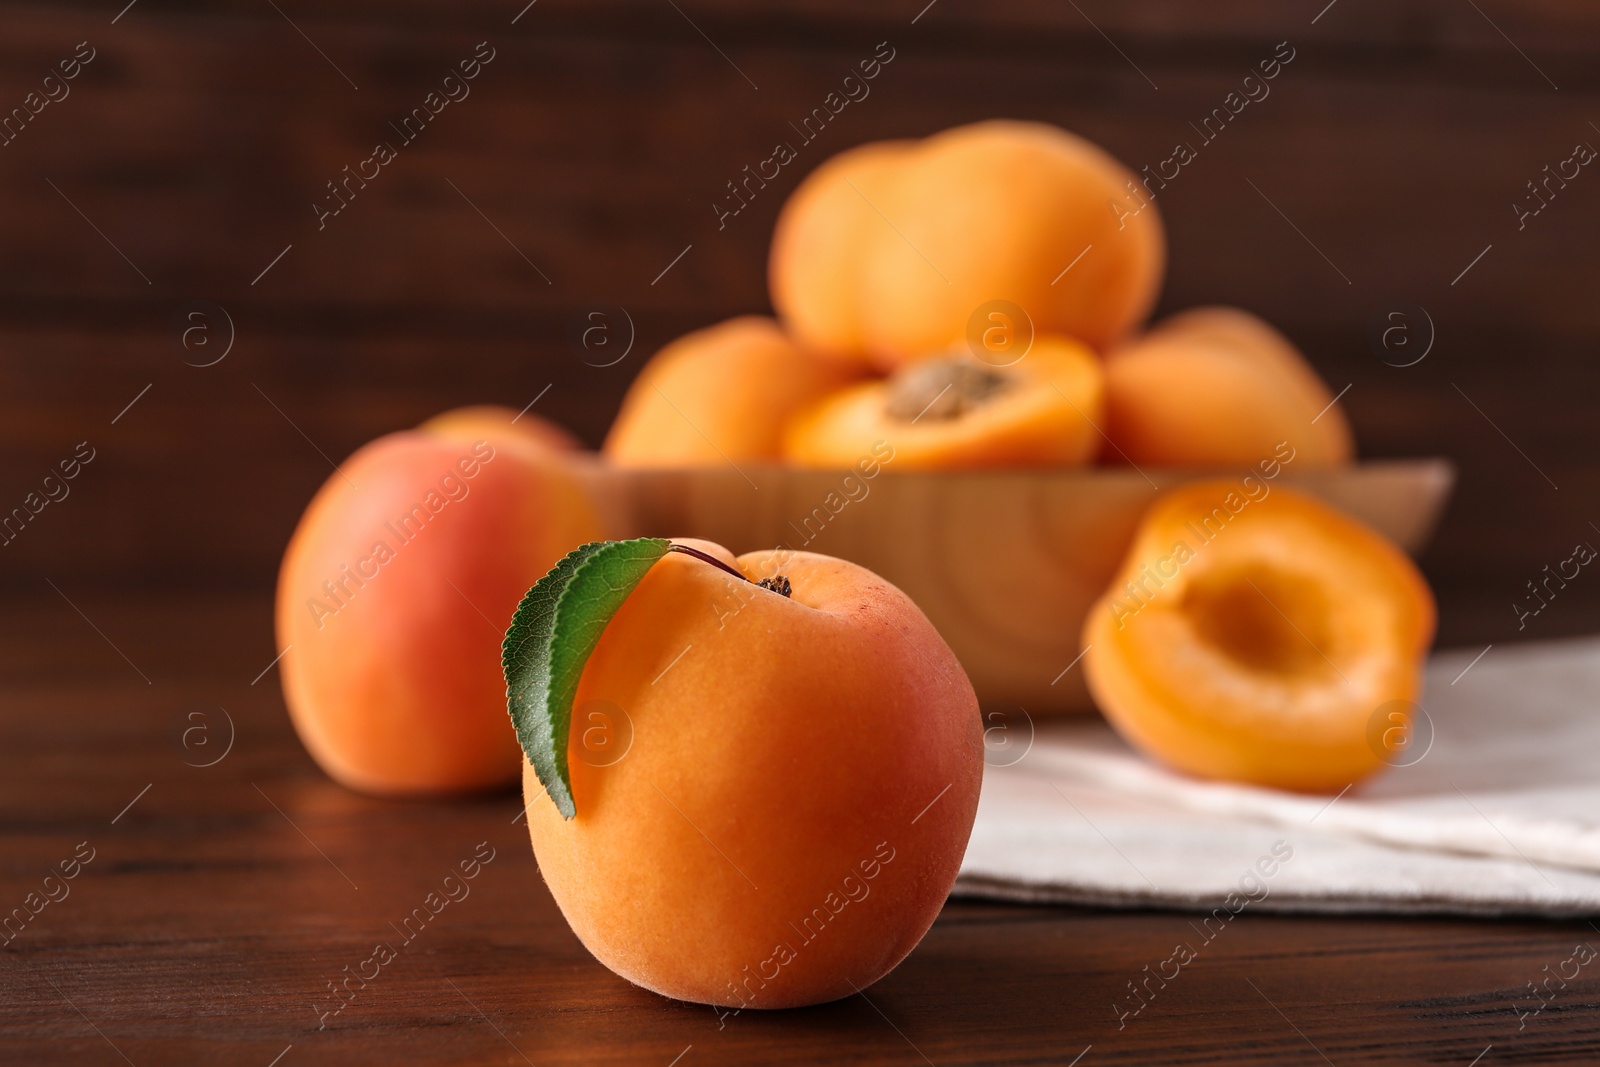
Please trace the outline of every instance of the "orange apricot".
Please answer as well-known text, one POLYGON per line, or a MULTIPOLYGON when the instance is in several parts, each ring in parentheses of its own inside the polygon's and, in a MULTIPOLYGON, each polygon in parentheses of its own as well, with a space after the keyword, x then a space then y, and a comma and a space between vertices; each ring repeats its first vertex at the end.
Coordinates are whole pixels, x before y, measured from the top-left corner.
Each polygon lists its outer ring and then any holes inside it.
POLYGON ((798 185, 782 208, 770 251, 769 280, 774 304, 789 331, 827 355, 855 358, 871 351, 872 345, 865 327, 865 297, 853 259, 871 225, 883 225, 872 205, 883 199, 885 187, 904 159, 913 154, 918 142, 903 140, 862 144, 827 159, 798 185))
POLYGON ((952 652, 911 599, 869 571, 840 559, 783 550, 734 556, 711 542, 682 540, 745 576, 675 551, 655 562, 606 626, 578 681, 567 751, 576 817, 564 820, 529 763, 523 772, 529 831, 540 871, 573 931, 600 962, 637 985, 676 999, 733 1007, 782 1008, 843 998, 879 979, 909 953, 934 921, 956 876, 974 818, 984 763, 980 722, 974 691, 952 652), (788 595, 751 582, 787 577, 788 595))
POLYGON ((841 387, 855 376, 851 370, 801 351, 769 317, 745 316, 688 334, 663 348, 649 361, 630 388, 603 447, 604 457, 624 467, 701 466, 777 459, 782 426, 797 409, 841 387))
POLYGON ((1142 751, 1188 774, 1304 791, 1338 790, 1380 768, 1387 752, 1371 742, 1368 726, 1381 707, 1415 700, 1435 621, 1434 597, 1408 556, 1376 532, 1302 493, 1251 476, 1239 482, 1203 482, 1161 496, 1144 517, 1125 562, 1105 595, 1090 610, 1083 633, 1086 679, 1096 704, 1123 737, 1142 751))
POLYGON ((485 789, 515 781, 520 757, 516 739, 506 726, 504 692, 498 668, 502 627, 526 589, 569 549, 602 534, 587 497, 553 452, 533 444, 514 427, 469 441, 447 420, 431 429, 390 434, 367 445, 345 461, 314 497, 286 549, 278 580, 276 618, 284 696, 296 730, 312 757, 332 777, 351 788, 378 794, 432 794, 485 789))
POLYGON ((797 415, 785 433, 784 458, 803 467, 848 468, 884 441, 893 447, 897 469, 944 469, 1007 466, 1084 464, 1094 455, 1101 441, 1096 425, 1102 413, 1102 376, 1098 359, 1085 347, 1068 339, 1040 338, 1018 362, 998 367, 962 352, 905 366, 888 379, 850 386, 797 415))
POLYGON ((1217 307, 1192 310, 1166 319, 1145 336, 1110 354, 1105 363, 1107 433, 1114 447, 1106 450, 1106 458, 1140 465, 1248 467, 1271 455, 1278 442, 1287 441, 1295 450, 1301 467, 1330 467, 1352 462, 1354 447, 1348 422, 1333 394, 1290 341, 1260 318, 1238 309, 1217 307))
POLYGON ((819 351, 893 367, 965 343, 974 313, 1002 300, 1022 309, 1036 331, 1077 337, 1096 348, 1108 347, 1145 319, 1159 289, 1165 258, 1163 229, 1154 203, 1134 197, 1134 174, 1097 146, 1060 128, 1030 122, 990 121, 944 131, 925 140, 866 145, 831 159, 806 178, 782 209, 774 236, 768 272, 772 299, 783 321, 801 342, 819 351))
POLYGON ((558 451, 580 451, 583 445, 573 434, 560 425, 527 411, 519 412, 507 406, 485 404, 464 406, 434 416, 419 425, 418 430, 473 442, 480 439, 519 435, 535 446, 558 451))

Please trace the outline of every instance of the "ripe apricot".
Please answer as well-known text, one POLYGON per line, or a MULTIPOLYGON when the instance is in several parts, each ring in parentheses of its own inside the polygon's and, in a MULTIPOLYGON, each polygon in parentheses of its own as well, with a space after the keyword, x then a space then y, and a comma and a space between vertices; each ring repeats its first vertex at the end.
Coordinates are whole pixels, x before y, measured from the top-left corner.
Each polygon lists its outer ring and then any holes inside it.
POLYGON ((1082 464, 1094 455, 1101 441, 1096 425, 1102 414, 1102 376, 1098 359, 1083 345, 1064 339, 1039 339, 1019 362, 999 368, 962 352, 905 366, 889 379, 850 386, 796 416, 785 434, 784 458, 806 467, 849 467, 882 440, 894 446, 897 468, 920 469, 1082 464))
POLYGON ((852 260, 871 225, 883 225, 873 205, 884 198, 886 184, 919 142, 901 140, 863 144, 830 157, 798 185, 781 210, 770 251, 769 282, 773 302, 787 328, 826 355, 855 359, 867 355, 873 347, 865 326, 866 312, 858 267, 852 260))
POLYGON ((617 465, 629 467, 704 466, 777 459, 782 426, 797 409, 843 386, 855 376, 849 369, 803 352, 769 317, 745 316, 688 334, 663 348, 650 360, 630 388, 603 447, 603 455, 617 465))
POLYGON ((1158 291, 1165 260, 1163 229, 1154 202, 1135 212, 1134 175, 1096 145, 1054 126, 1028 122, 990 121, 944 131, 919 142, 893 142, 859 147, 828 161, 805 179, 780 212, 771 250, 769 280, 773 304, 795 337, 810 348, 891 367, 964 343, 972 316, 990 302, 1005 301, 1022 308, 1038 332, 1078 337, 1095 348, 1107 347, 1145 319, 1158 291))
POLYGON ((419 430, 470 442, 509 435, 520 435, 534 445, 557 451, 576 451, 582 448, 581 442, 564 427, 528 411, 519 412, 511 408, 499 405, 485 404, 464 406, 436 415, 419 425, 419 430))
POLYGON ((883 976, 911 951, 934 920, 955 878, 974 818, 982 774, 982 740, 976 699, 960 664, 919 609, 901 591, 855 564, 811 553, 759 552, 736 558, 711 542, 684 540, 746 576, 673 551, 655 563, 606 626, 577 686, 568 751, 575 818, 564 820, 528 763, 523 771, 529 830, 540 870, 573 931, 599 961, 635 984, 673 998, 732 1007, 788 1008, 848 996, 883 976), (786 576, 789 596, 750 582, 786 576), (628 732, 627 746, 616 744, 618 727, 628 732))
POLYGON ((1160 497, 1143 519, 1127 559, 1105 595, 1090 610, 1084 629, 1086 678, 1096 704, 1127 741, 1188 774, 1298 790, 1338 790, 1379 768, 1385 754, 1369 742, 1367 727, 1376 710, 1392 701, 1413 701, 1419 690, 1422 661, 1433 635, 1436 609, 1427 584, 1408 556, 1372 530, 1302 493, 1251 476, 1242 481, 1194 483, 1160 497))
POLYGON ((551 451, 532 443, 516 428, 468 442, 446 424, 443 431, 404 431, 381 438, 356 451, 319 490, 293 534, 280 569, 276 613, 283 691, 295 728, 313 758, 332 777, 351 788, 378 794, 421 794, 477 790, 515 781, 520 756, 515 737, 507 728, 498 665, 502 627, 527 588, 569 549, 602 534, 587 497, 551 451))
POLYGON ((1333 394, 1290 341, 1260 318, 1235 308, 1213 307, 1192 310, 1166 319, 1140 339, 1112 353, 1105 362, 1108 437, 1116 447, 1105 450, 1108 461, 1171 466, 1248 467, 1271 455, 1278 441, 1290 442, 1300 467, 1329 467, 1351 462, 1354 449, 1348 421, 1333 394))

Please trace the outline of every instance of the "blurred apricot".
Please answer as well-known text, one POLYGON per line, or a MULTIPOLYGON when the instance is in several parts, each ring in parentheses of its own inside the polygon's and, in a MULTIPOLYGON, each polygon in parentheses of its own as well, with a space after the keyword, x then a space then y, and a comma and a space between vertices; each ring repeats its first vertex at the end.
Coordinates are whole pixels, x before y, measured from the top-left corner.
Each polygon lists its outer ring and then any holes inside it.
POLYGON ((892 447, 896 469, 930 469, 1083 464, 1094 455, 1101 441, 1095 425, 1102 413, 1102 376, 1098 359, 1084 346, 1068 339, 1050 338, 1037 340, 1029 351, 1013 365, 995 366, 961 352, 908 365, 886 380, 857 384, 823 400, 798 415, 786 431, 784 457, 791 462, 806 467, 849 468, 882 441, 892 447))
POLYGON ((944 131, 919 142, 888 142, 858 147, 826 161, 801 184, 780 213, 770 255, 769 280, 773 304, 797 340, 817 351, 892 367, 964 344, 975 316, 989 326, 987 310, 998 301, 1015 307, 1001 314, 1028 319, 1034 332, 1078 337, 1096 349, 1112 345, 1144 320, 1157 295, 1165 262, 1164 234, 1157 210, 1128 169, 1091 142, 1053 126, 1032 122, 990 121, 944 131))
POLYGON ((838 364, 816 358, 797 347, 772 319, 748 315, 691 333, 662 348, 646 365, 629 390, 602 449, 606 458, 624 467, 713 466, 734 462, 775 460, 779 456, 782 427, 795 411, 850 382, 856 373, 838 364))
POLYGON ((1241 481, 1196 483, 1163 495, 1145 515, 1125 562, 1105 595, 1091 608, 1083 632, 1086 678, 1097 705, 1126 741, 1167 764, 1197 776, 1305 791, 1338 790, 1380 768, 1387 753, 1370 738, 1369 723, 1386 704, 1403 709, 1419 692, 1422 663, 1434 633, 1435 604, 1425 580, 1404 553, 1371 529, 1302 493, 1251 476, 1241 481))
POLYGON ((279 576, 276 613, 284 697, 296 730, 314 759, 332 777, 353 789, 380 794, 432 794, 484 789, 516 781, 522 755, 506 717, 499 651, 504 629, 524 592, 568 550, 604 535, 588 498, 554 452, 509 423, 500 432, 456 412, 417 429, 381 437, 345 460, 312 500, 288 544, 279 576), (483 426, 482 436, 462 435, 473 425, 483 426))
POLYGON ((1353 461, 1354 449, 1349 423, 1333 394, 1290 341, 1258 317, 1237 309, 1211 306, 1182 313, 1162 321, 1145 336, 1111 353, 1105 363, 1107 417, 1106 432, 1114 446, 1105 451, 1107 461, 1159 466, 1248 467, 1271 455, 1279 442, 1287 441, 1296 453, 1300 468, 1339 466, 1353 461))

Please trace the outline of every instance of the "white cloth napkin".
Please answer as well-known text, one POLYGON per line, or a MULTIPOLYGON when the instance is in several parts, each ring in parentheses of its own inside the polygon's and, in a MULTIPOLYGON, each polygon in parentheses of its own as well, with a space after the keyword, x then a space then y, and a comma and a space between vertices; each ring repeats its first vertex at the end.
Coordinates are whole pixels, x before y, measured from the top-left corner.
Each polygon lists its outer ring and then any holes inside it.
POLYGON ((1319 912, 1430 912, 1600 916, 1600 638, 1499 647, 1439 654, 1429 664, 1423 702, 1435 735, 1424 756, 1408 766, 1394 766, 1334 798, 1196 780, 1168 771, 1135 753, 1100 719, 1039 723, 1028 746, 1025 723, 1010 721, 1004 750, 991 751, 974 831, 955 890, 955 895, 1130 907, 1165 906, 1212 911, 1220 906, 1319 912))

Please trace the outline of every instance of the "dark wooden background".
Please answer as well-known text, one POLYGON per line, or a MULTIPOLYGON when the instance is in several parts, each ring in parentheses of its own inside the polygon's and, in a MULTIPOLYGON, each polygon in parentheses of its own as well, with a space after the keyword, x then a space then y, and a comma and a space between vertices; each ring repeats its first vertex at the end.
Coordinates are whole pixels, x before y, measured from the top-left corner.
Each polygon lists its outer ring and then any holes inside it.
MULTIPOLYGON (((1221 301, 1261 312, 1298 341, 1345 400, 1365 456, 1448 455, 1461 465, 1461 490, 1425 562, 1443 600, 1442 641, 1464 645, 1517 637, 1512 599, 1592 529, 1600 334, 1594 241, 1600 221, 1600 174, 1588 168, 1520 233, 1511 206, 1529 181, 1584 139, 1600 148, 1600 11, 1581 3, 1339 0, 1312 25, 1325 3, 986 3, 940 0, 912 25, 925 0, 886 4, 794 0, 753 10, 731 0, 537 3, 512 26, 521 3, 421 4, 177 4, 140 0, 113 25, 119 5, 7 6, 0 36, 0 106, 10 109, 83 39, 99 56, 0 156, 0 508, 10 509, 74 443, 88 438, 100 456, 65 501, 4 551, 3 582, 37 592, 43 575, 78 586, 259 587, 268 582, 299 509, 337 461, 365 441, 457 403, 492 400, 520 406, 554 383, 538 408, 597 443, 642 357, 683 330, 766 307, 765 250, 781 199, 827 152, 997 115, 1049 120, 1085 134, 1135 166, 1158 161, 1281 40, 1297 58, 1161 196, 1172 249, 1162 311, 1221 301), (718 232, 711 202, 884 39, 897 58, 749 208, 718 232), (311 203, 483 39, 498 58, 321 233, 311 203), (637 326, 633 356, 605 370, 586 365, 568 339, 570 320, 594 300, 624 306, 637 326), (1380 362, 1365 340, 1369 319, 1408 302, 1428 309, 1439 339, 1423 363, 1402 370, 1380 362), (185 367, 168 320, 194 298, 221 303, 237 327, 233 351, 213 368, 185 367), (148 383, 153 388, 113 427, 110 420, 148 383), (1494 246, 1457 285, 1450 282, 1489 244, 1494 246)), ((1600 621, 1600 597, 1578 587, 1521 635, 1593 630, 1600 621)))
POLYGON ((0 1059, 129 1062, 266 1062, 288 1043, 295 1059, 521 1061, 499 1027, 535 1062, 667 1062, 686 1044, 700 1062, 1067 1062, 1093 1042, 1092 1062, 1322 1062, 1296 1027, 1335 1062, 1467 1062, 1489 1043, 1492 1058, 1593 1061, 1600 1053, 1592 978, 1531 1034, 1517 1031, 1507 998, 1586 932, 1585 925, 1259 919, 1165 1015, 1117 1035, 1105 1007, 1143 962, 1163 958, 1180 917, 955 905, 879 999, 759 1021, 724 1043, 697 1013, 624 988, 584 957, 558 920, 509 824, 489 897, 330 1042, 302 1003, 429 880, 414 865, 450 863, 515 805, 392 807, 349 797, 321 778, 289 735, 272 676, 247 684, 275 653, 267 609, 277 560, 301 508, 338 460, 369 439, 463 402, 530 402, 596 444, 642 357, 684 330, 766 307, 764 252, 781 198, 829 152, 999 115, 1053 121, 1090 137, 1135 167, 1158 161, 1281 40, 1297 50, 1292 64, 1161 196, 1172 256, 1161 311, 1224 302, 1261 312, 1302 345, 1347 405, 1364 456, 1448 455, 1460 466, 1460 490, 1423 562, 1440 595, 1442 644, 1482 644, 1600 630, 1600 593, 1580 578, 1519 634, 1511 603, 1579 540, 1597 541, 1600 169, 1589 166, 1520 232, 1511 206, 1545 167, 1600 139, 1600 8, 1574 0, 1224 0, 1220 2, 728 0, 549 0, 484 3, 115 0, 0 7, 0 113, 9 112, 84 40, 98 56, 0 155, 0 513, 15 507, 82 440, 97 458, 0 556, 0 814, 4 908, 81 836, 106 844, 70 900, 4 954, 0 1059), (751 206, 719 232, 711 202, 883 40, 897 58, 751 206), (497 55, 470 87, 319 233, 311 203, 485 39, 497 55), (183 768, 178 737, 189 701, 235 709, 241 748, 211 773, 183 768), (637 329, 632 356, 610 368, 589 367, 568 338, 572 319, 596 302, 623 306, 637 329), (1367 342, 1369 321, 1406 304, 1425 307, 1438 339, 1420 365, 1388 367, 1367 342), (172 316, 194 299, 225 307, 237 334, 227 358, 178 346, 172 316), (250 786, 257 784, 380 896, 351 911, 341 882, 250 786), (148 782, 153 790, 114 828, 108 818, 148 782), (449 975, 485 1010, 481 1018, 440 981, 449 975))

